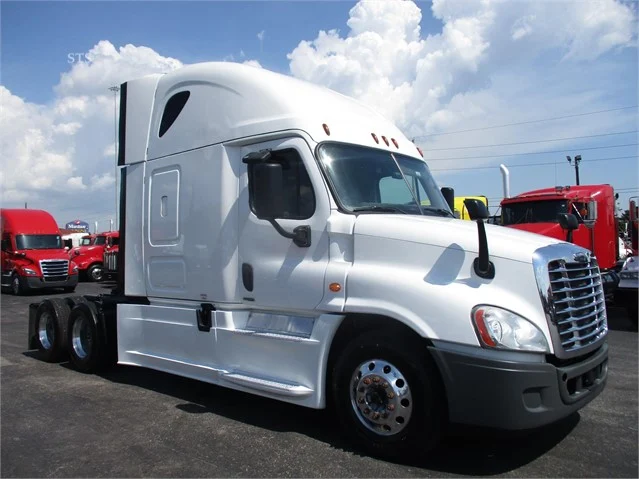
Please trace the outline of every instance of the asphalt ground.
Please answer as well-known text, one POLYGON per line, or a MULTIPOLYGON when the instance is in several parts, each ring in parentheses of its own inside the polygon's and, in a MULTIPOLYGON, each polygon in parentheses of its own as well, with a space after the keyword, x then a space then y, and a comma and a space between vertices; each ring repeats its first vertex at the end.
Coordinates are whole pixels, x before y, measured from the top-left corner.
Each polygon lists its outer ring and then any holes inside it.
MULTIPOLYGON (((52 295, 17 297, 2 293, 0 312, 1 477, 125 477, 436 477, 490 475, 510 477, 638 477, 638 337, 620 308, 609 308, 609 380, 603 393, 585 408, 562 421, 532 432, 508 433, 481 428, 454 427, 433 455, 403 463, 382 461, 359 453, 342 437, 335 419, 328 412, 308 409, 146 369, 118 365, 102 375, 86 375, 73 370, 67 363, 51 364, 39 360, 27 348, 28 304, 52 295)), ((107 285, 80 283, 75 294, 94 294, 107 291, 107 285)))

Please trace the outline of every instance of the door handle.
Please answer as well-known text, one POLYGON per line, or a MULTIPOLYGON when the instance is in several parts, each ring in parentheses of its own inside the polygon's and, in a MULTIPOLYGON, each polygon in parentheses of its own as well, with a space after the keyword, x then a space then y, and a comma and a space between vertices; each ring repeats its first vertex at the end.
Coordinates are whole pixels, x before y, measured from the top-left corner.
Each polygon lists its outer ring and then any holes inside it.
POLYGON ((214 305, 210 303, 201 303, 200 309, 196 310, 197 326, 199 331, 209 332, 212 326, 212 313, 215 309, 214 305))

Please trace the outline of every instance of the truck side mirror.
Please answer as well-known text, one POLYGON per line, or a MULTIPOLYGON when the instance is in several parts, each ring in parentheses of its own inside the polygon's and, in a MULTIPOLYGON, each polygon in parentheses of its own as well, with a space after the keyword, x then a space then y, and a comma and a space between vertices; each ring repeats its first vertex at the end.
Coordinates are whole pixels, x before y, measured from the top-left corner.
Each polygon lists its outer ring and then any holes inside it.
POLYGON ((442 187, 441 190, 440 190, 449 207, 451 211, 454 211, 454 189, 450 187, 442 187))
POLYGON ((476 199, 464 199, 464 205, 467 210, 469 215, 472 220, 479 219, 484 219, 488 218, 489 214, 487 207, 484 203, 476 199))
POLYGON ((577 229, 579 225, 577 218, 572 214, 568 214, 564 213, 558 215, 558 221, 562 229, 567 230, 567 234, 566 241, 568 242, 572 242, 573 236, 573 230, 577 229))
POLYGON ((253 165, 252 179, 253 199, 253 207, 258 218, 270 220, 282 215, 283 209, 283 200, 282 196, 283 186, 283 174, 282 165, 278 163, 258 163, 253 165))

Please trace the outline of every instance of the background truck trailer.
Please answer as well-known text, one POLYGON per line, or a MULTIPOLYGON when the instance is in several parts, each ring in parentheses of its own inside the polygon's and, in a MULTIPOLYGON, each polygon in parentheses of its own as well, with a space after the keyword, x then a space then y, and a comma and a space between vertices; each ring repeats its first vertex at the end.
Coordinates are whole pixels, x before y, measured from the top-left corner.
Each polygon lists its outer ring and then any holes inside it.
POLYGON ((77 267, 69 258, 68 253, 63 244, 59 229, 53 217, 47 211, 27 209, 0 209, 1 254, 2 286, 17 295, 36 289, 62 288, 67 292, 73 292, 79 279, 77 267))
POLYGON ((88 373, 111 362, 152 368, 312 408, 334 407, 336 423, 370 452, 386 455, 415 454, 432 448, 450 421, 521 430, 552 422, 583 407, 603 390, 607 375, 607 322, 598 266, 587 250, 561 241, 482 223, 487 211, 479 201, 466 203, 477 223, 455 219, 417 149, 394 125, 364 106, 335 92, 261 69, 231 63, 190 65, 174 72, 130 81, 121 86, 119 165, 121 169, 120 234, 117 287, 112 294, 30 305, 30 342, 48 361, 58 360, 67 348, 73 366, 88 373))

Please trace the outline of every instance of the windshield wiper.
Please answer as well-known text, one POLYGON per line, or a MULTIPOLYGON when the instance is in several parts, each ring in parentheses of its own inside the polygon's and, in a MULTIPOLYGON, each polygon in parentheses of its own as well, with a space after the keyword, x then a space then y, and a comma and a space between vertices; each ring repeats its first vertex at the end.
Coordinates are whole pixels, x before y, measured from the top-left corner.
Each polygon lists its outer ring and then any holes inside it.
POLYGON ((398 212, 403 214, 407 214, 406 212, 398 208, 389 206, 372 205, 370 206, 358 207, 351 210, 354 212, 364 212, 368 211, 379 212, 398 212))
POLYGON ((427 206, 422 206, 422 209, 429 212, 434 212, 439 214, 442 216, 454 217, 454 215, 449 211, 445 209, 427 206))

